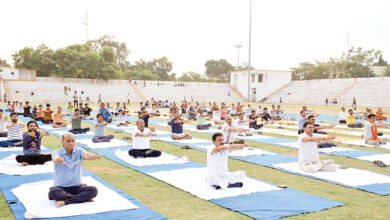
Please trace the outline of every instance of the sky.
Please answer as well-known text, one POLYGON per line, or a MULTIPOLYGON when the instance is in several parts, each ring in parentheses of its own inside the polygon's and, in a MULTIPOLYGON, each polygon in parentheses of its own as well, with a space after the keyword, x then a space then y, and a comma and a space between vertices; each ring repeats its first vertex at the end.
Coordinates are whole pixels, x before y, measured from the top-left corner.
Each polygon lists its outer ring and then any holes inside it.
MULTIPOLYGON (((240 64, 247 63, 249 55, 249 0, 99 0, 89 1, 85 0, 0 0, 0 58, 5 59, 12 65, 12 54, 24 47, 36 47, 43 43, 53 49, 57 49, 73 44, 84 43, 86 39, 84 22, 86 11, 89 19, 88 32, 88 39, 95 39, 106 34, 115 36, 116 41, 125 42, 130 52, 128 60, 132 63, 140 59, 148 60, 165 56, 173 63, 173 71, 178 75, 191 70, 202 74, 205 70, 204 64, 211 59, 225 59, 235 67, 238 62, 238 51, 235 45, 241 45, 239 59, 240 64)), ((348 32, 349 34, 349 46, 383 50, 383 59, 390 61, 390 1, 382 0, 274 0, 270 1, 260 0, 252 0, 252 22, 251 65, 257 69, 288 70, 301 62, 318 60, 325 61, 330 57, 338 57, 348 49, 348 32)))

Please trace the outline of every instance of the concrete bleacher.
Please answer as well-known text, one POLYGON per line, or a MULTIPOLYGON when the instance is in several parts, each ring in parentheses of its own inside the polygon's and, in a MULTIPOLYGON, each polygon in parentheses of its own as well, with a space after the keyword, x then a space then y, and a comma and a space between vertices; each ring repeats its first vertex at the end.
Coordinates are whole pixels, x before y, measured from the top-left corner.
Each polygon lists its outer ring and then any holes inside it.
POLYGON ((278 103, 281 96, 284 104, 296 104, 319 105, 325 105, 325 100, 327 97, 331 105, 334 97, 336 97, 339 105, 351 105, 353 97, 356 97, 358 106, 383 106, 385 107, 390 106, 390 100, 385 95, 390 93, 390 77, 376 77, 374 78, 363 78, 335 79, 329 80, 331 79, 293 81, 287 86, 271 96, 267 98, 266 103, 278 103))
POLYGON ((127 94, 130 93, 132 103, 142 101, 144 97, 149 100, 153 97, 156 100, 182 101, 186 96, 186 100, 190 101, 192 96, 194 101, 206 102, 215 101, 233 102, 242 101, 240 97, 234 93, 227 83, 204 83, 192 82, 187 83, 182 87, 174 86, 175 82, 159 82, 160 86, 157 85, 157 81, 145 81, 145 86, 143 81, 138 81, 136 86, 132 85, 126 80, 109 80, 109 81, 85 79, 72 79, 50 78, 38 77, 37 81, 5 81, 7 87, 9 99, 16 101, 29 101, 35 103, 49 102, 58 103, 68 102, 73 100, 74 91, 79 92, 84 91, 85 99, 88 95, 90 102, 97 102, 98 95, 102 93, 102 100, 112 102, 127 102, 127 94), (71 92, 65 95, 64 90, 65 86, 70 86, 71 92), (33 97, 31 94, 32 90, 34 93, 33 97))

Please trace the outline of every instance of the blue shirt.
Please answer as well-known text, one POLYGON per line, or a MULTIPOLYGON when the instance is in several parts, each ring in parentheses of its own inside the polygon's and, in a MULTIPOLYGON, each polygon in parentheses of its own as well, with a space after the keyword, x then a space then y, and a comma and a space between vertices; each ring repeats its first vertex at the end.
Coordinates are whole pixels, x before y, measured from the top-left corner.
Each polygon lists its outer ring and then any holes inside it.
POLYGON ((172 119, 171 122, 172 133, 176 134, 180 134, 183 133, 183 123, 174 123, 176 119, 172 119))
POLYGON ((105 126, 96 126, 96 123, 94 126, 94 136, 96 137, 105 136, 104 130, 105 126))
POLYGON ((299 124, 298 129, 299 130, 303 130, 303 126, 305 122, 308 122, 308 119, 303 120, 304 118, 303 117, 299 117, 298 122, 298 126, 299 124))
POLYGON ((99 108, 98 113, 103 115, 103 119, 105 120, 112 115, 111 114, 107 109, 105 109, 99 108))
POLYGON ((28 132, 24 132, 26 133, 23 133, 23 154, 26 155, 37 155, 41 153, 41 139, 39 138, 41 134, 40 132, 36 132, 36 136, 37 137, 33 138, 30 136, 29 136, 28 132))
POLYGON ((84 149, 77 147, 74 148, 72 154, 70 155, 67 153, 64 147, 62 147, 53 152, 53 158, 59 156, 64 159, 64 163, 60 164, 54 164, 54 186, 66 187, 75 186, 80 186, 82 183, 82 164, 83 156, 86 151, 84 149))

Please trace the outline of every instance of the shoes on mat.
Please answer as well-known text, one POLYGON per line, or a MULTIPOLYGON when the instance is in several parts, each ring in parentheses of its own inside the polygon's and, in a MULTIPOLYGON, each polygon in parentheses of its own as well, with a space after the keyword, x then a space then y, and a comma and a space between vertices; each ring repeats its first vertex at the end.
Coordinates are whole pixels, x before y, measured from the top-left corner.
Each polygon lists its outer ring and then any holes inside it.
POLYGON ((230 184, 229 183, 228 188, 232 188, 236 187, 239 188, 243 187, 243 183, 241 182, 235 182, 237 183, 230 184))

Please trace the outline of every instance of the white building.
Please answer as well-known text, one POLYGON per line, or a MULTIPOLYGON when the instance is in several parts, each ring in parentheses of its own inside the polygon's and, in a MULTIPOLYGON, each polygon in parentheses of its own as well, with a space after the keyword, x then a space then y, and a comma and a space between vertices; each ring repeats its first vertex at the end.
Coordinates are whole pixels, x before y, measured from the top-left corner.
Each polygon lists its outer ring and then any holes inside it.
MULTIPOLYGON (((275 92, 279 89, 291 82, 292 76, 291 71, 267 70, 251 70, 250 89, 250 101, 259 101, 275 92)), ((231 74, 231 84, 237 91, 241 93, 242 96, 248 99, 248 70, 243 71, 233 71, 231 74)))
POLYGON ((36 71, 34 70, 20 69, 13 67, 0 67, 0 79, 11 80, 36 80, 36 71))

